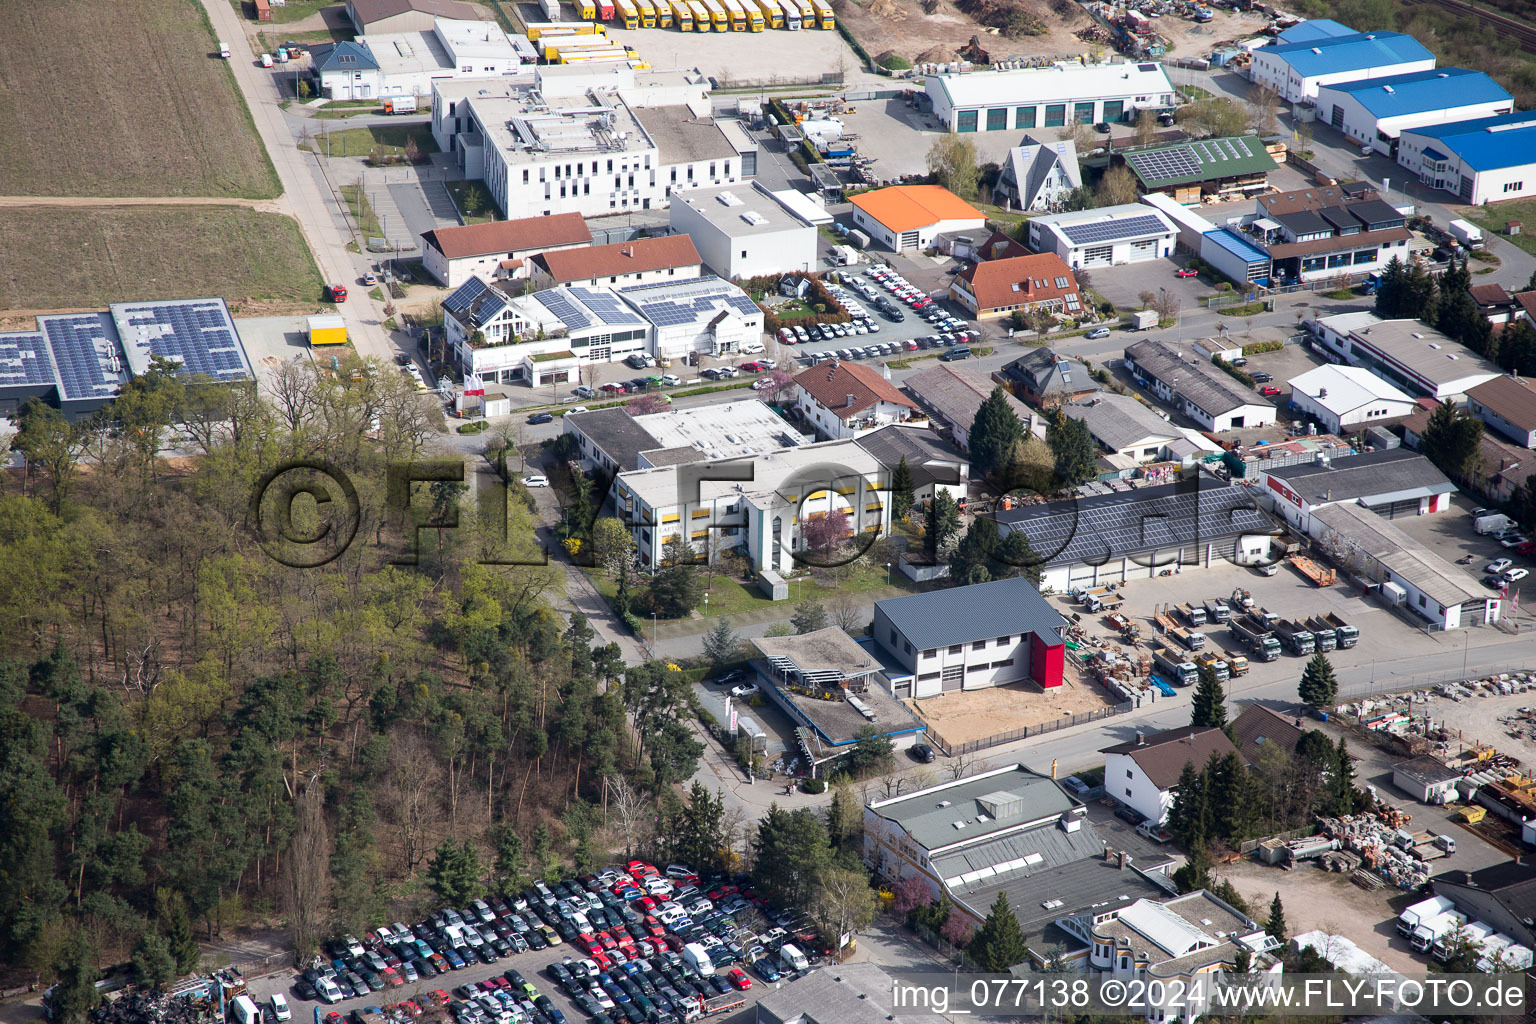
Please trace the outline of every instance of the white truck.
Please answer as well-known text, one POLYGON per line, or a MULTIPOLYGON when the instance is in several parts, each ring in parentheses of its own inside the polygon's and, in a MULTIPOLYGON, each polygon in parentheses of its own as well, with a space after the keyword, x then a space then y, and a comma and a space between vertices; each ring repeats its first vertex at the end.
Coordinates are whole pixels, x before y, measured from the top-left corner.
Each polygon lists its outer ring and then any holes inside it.
POLYGON ((860 253, 851 246, 841 245, 836 245, 831 248, 831 262, 839 266, 852 266, 858 264, 861 259, 860 253))
POLYGON ((1154 310, 1139 310, 1132 313, 1131 329, 1138 331, 1156 328, 1159 321, 1158 313, 1154 310))
POLYGON ((1421 924, 1409 938, 1410 945, 1418 952, 1427 952, 1434 950, 1437 957, 1446 937, 1466 927, 1467 917, 1458 911, 1449 911, 1421 924))
POLYGON ((1454 909, 1454 902, 1445 896, 1435 896, 1415 904, 1405 909, 1399 916, 1397 924, 1397 932, 1406 938, 1410 937, 1421 925, 1454 909))
POLYGON ((1448 231, 1454 238, 1469 250, 1483 249, 1485 242, 1481 229, 1462 218, 1449 221, 1448 231))
POLYGON ((805 954, 794 945, 786 942, 779 950, 780 964, 787 970, 800 971, 808 970, 809 962, 805 954))
POLYGON ((715 967, 707 950, 702 944, 695 942, 685 944, 682 953, 684 961, 701 976, 707 976, 715 973, 715 967))
POLYGON ((1481 921, 1467 924, 1464 917, 1452 926, 1442 930, 1433 945, 1432 955, 1439 961, 1444 962, 1451 959, 1459 945, 1464 943, 1474 952, 1479 954, 1485 942, 1495 934, 1495 928, 1481 921))
POLYGON ((218 41, 219 53, 219 57, 223 59, 231 59, 231 52, 228 44, 222 41, 218 41))
POLYGON ((1475 532, 1481 535, 1485 535, 1500 532, 1512 526, 1513 522, 1508 515, 1501 513, 1488 513, 1476 518, 1473 524, 1475 532))
POLYGON ((233 1024, 261 1024, 261 1013, 252 998, 248 995, 241 994, 235 997, 229 1005, 230 1009, 230 1018, 233 1024))

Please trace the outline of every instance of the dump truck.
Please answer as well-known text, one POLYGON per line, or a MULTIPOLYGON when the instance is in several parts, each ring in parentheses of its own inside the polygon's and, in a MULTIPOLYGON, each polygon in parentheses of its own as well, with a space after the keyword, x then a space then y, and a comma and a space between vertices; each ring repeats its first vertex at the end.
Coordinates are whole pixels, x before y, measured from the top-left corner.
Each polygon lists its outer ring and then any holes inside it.
POLYGON ((1112 612, 1106 616, 1107 623, 1125 638, 1135 638, 1140 636, 1140 629, 1135 623, 1119 612, 1112 612))
POLYGON ((1201 633, 1180 627, 1168 630, 1168 636, 1189 651, 1198 651, 1206 645, 1206 637, 1201 633))
POLYGON ((1206 625, 1207 621, 1206 611, 1203 605, 1197 605, 1186 602, 1176 607, 1178 612, 1191 627, 1197 627, 1206 625))
POLYGON ((1196 682, 1198 677, 1198 668, 1193 662, 1182 660, 1178 651, 1159 649, 1153 652, 1153 675, 1174 686, 1189 686, 1196 682))
POLYGON ((1249 667, 1248 660, 1245 656, 1228 651, 1224 651, 1224 657, 1229 667, 1231 677, 1238 677, 1247 674, 1249 667))
POLYGON ((1359 630, 1345 621, 1338 614, 1329 612, 1321 618, 1335 630, 1338 649, 1347 649, 1355 646, 1359 638, 1359 630))
POLYGON ((1195 655, 1194 660, 1198 669, 1212 668, 1215 672, 1217 680, 1224 683, 1230 679, 1230 668, 1227 662, 1215 652, 1211 651, 1195 655))
POLYGON ((1108 611, 1118 609, 1123 603, 1124 599, 1106 588, 1096 588, 1085 593, 1082 598, 1082 602, 1089 611, 1096 614, 1102 611, 1108 611))
POLYGON ((1225 624, 1229 622, 1231 617, 1231 610, 1229 605, 1221 599, 1213 599, 1205 602, 1204 608, 1209 622, 1215 624, 1225 624))
POLYGON ((1310 655, 1316 652, 1316 637, 1300 623, 1291 620, 1281 619, 1275 623, 1274 629, 1287 651, 1298 656, 1310 655))
POLYGON ((1322 619, 1317 617, 1310 617, 1302 624, 1313 633, 1316 641, 1317 650, 1326 652, 1335 650, 1337 646, 1337 635, 1335 630, 1322 619))
POLYGON ((1259 659, 1266 662, 1277 660, 1281 654, 1281 645, 1268 625, 1251 614, 1246 614, 1230 620, 1229 627, 1233 635, 1243 647, 1259 659))

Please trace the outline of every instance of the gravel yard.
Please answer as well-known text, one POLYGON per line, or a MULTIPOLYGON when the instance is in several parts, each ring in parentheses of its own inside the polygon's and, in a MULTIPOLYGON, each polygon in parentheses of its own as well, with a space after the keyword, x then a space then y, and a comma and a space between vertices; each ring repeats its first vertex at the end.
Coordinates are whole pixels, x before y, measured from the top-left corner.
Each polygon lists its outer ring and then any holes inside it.
POLYGON ((902 701, 950 744, 959 744, 997 734, 1034 726, 1072 715, 1088 713, 1107 707, 1112 703, 1100 689, 1087 682, 1078 682, 1071 678, 1075 673, 1069 671, 1067 680, 1061 686, 1046 691, 1033 683, 1020 683, 965 692, 952 692, 942 697, 902 701))

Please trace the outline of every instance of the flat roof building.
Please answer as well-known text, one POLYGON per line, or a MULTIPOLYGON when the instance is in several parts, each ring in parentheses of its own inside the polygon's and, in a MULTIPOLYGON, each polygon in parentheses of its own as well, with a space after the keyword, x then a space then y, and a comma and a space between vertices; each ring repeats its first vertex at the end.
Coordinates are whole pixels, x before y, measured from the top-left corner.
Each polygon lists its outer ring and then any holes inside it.
POLYGON ((1037 252, 1056 254, 1073 269, 1099 267, 1146 261, 1172 256, 1178 230, 1161 211, 1139 203, 1133 203, 1033 218, 1028 221, 1028 245, 1037 252))
POLYGON ((1310 19, 1296 24, 1280 32, 1275 38, 1281 44, 1311 42, 1321 39, 1327 39, 1356 34, 1356 30, 1331 19, 1310 19))
POLYGON ((703 275, 691 280, 657 282, 620 288, 616 295, 653 326, 653 355, 660 359, 679 359, 697 353, 720 357, 741 353, 745 344, 761 342, 764 318, 761 308, 735 284, 712 275, 703 275))
POLYGON ((1365 368, 1346 365, 1329 364, 1310 370, 1291 379, 1291 402, 1303 412, 1316 418, 1327 434, 1345 433, 1371 425, 1376 421, 1385 421, 1410 415, 1417 407, 1414 398, 1365 368))
POLYGON ((1313 336, 1322 348, 1353 365, 1363 367, 1410 393, 1424 395, 1443 402, 1462 403, 1470 389, 1503 375, 1500 368, 1442 333, 1415 319, 1384 320, 1367 311, 1320 318, 1311 323, 1313 336))
POLYGON ((1253 241, 1230 228, 1218 228, 1204 233, 1201 237, 1198 252, 1202 259, 1210 263, 1223 274, 1237 282, 1267 284, 1273 272, 1273 266, 1268 252, 1253 241))
MULTIPOLYGON (((757 1002, 755 1024, 888 1024, 897 1008, 892 1002, 893 978, 879 967, 869 963, 844 963, 832 969, 816 970, 796 980, 794 984, 767 993, 757 1002)), ((934 1013, 902 1007, 900 1017, 904 1024, 944 1024, 946 1019, 934 1013)))
POLYGON ((1323 86, 1318 92, 1317 107, 1321 117, 1354 141, 1395 158, 1398 138, 1404 130, 1509 113, 1513 108, 1512 95, 1485 73, 1455 66, 1323 86))
POLYGON ((986 222, 982 213, 946 189, 936 185, 903 185, 888 187, 856 195, 852 199, 854 225, 869 232, 872 240, 898 252, 908 249, 923 249, 931 245, 938 235, 954 231, 980 231, 986 222))
POLYGON ((1175 343, 1147 340, 1134 343, 1124 350, 1126 368, 1161 400, 1170 403, 1205 429, 1217 432, 1270 425, 1276 421, 1275 405, 1264 401, 1253 391, 1240 385, 1224 372, 1175 343))
POLYGON ((1168 145, 1117 151, 1117 157, 1136 177, 1143 192, 1166 194, 1181 203, 1199 203, 1215 197, 1222 199, 1245 198, 1269 189, 1267 174, 1278 166, 1261 139, 1254 135, 1182 141, 1168 145))
POLYGON ((1261 195, 1258 200, 1258 216, 1242 226, 1243 239, 1262 250, 1271 262, 1273 278, 1281 282, 1310 281, 1369 274, 1378 271, 1394 258, 1406 262, 1412 234, 1406 226, 1407 214, 1382 200, 1378 192, 1365 183, 1353 182, 1261 195))
POLYGON ((1358 32, 1264 47, 1253 51, 1251 74, 1253 81, 1271 88, 1283 99, 1292 104, 1317 99, 1320 88, 1333 83, 1387 77, 1435 68, 1436 59, 1432 53, 1412 37, 1397 32, 1358 32))
POLYGON ((1273 494, 1277 510, 1302 531, 1308 531, 1312 514, 1331 505, 1356 501, 1387 518, 1401 518, 1446 511, 1457 488, 1425 457, 1405 448, 1391 448, 1331 457, 1321 456, 1314 463, 1266 469, 1258 473, 1258 483, 1273 494))
POLYGON ((818 265, 816 251, 817 231, 813 223, 802 218, 803 202, 776 194, 757 181, 744 184, 680 190, 673 195, 669 213, 671 231, 691 237, 709 270, 728 281, 792 271, 808 272, 818 265))
POLYGON ((1536 112, 1516 112, 1403 130, 1400 134, 1396 160, 1425 185, 1454 193, 1462 203, 1475 205, 1536 195, 1536 112))
POLYGON ((1310 515, 1309 532, 1337 564, 1380 585, 1382 597, 1447 630, 1494 623, 1501 617, 1502 599, 1489 596, 1476 579, 1360 503, 1341 503, 1322 508, 1310 515))
POLYGON ((950 132, 963 133, 1061 127, 1069 123, 1121 122, 1134 120, 1138 110, 1167 110, 1175 105, 1175 90, 1162 65, 1154 62, 1111 63, 1090 65, 1062 61, 1043 67, 938 74, 925 76, 923 97, 941 123, 950 132))

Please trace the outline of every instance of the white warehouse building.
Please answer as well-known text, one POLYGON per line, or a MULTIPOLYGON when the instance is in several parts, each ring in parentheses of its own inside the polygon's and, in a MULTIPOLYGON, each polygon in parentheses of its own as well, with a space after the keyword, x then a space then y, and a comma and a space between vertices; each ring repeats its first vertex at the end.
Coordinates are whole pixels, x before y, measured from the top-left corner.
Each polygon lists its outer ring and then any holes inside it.
POLYGON ((1109 266, 1147 261, 1172 256, 1179 230, 1164 213, 1148 205, 1133 203, 1121 205, 1038 217, 1029 220, 1028 245, 1037 252, 1053 252, 1060 256, 1074 269, 1109 266))
POLYGON ((1324 86, 1319 89, 1317 104, 1319 116, 1353 140, 1385 155, 1396 155, 1398 137, 1404 130, 1508 113, 1514 108, 1511 95, 1484 72, 1451 67, 1324 86))
POLYGON ((1059 127, 1074 123, 1122 122, 1133 120, 1139 110, 1159 110, 1174 107, 1175 90, 1162 65, 1154 62, 1115 63, 1090 66, 1074 62, 1059 62, 1045 67, 938 74, 925 77, 923 94, 939 121, 951 132, 1009 131, 1059 127))
POLYGON ((707 268, 727 280, 794 271, 806 272, 817 267, 817 229, 766 187, 755 181, 739 185, 725 185, 683 190, 674 193, 670 209, 670 231, 690 235, 707 268))
POLYGON ((1518 112, 1402 131, 1396 160, 1425 185, 1454 193, 1461 202, 1475 205, 1536 195, 1536 112, 1518 112))
POLYGON ((1250 77, 1254 83, 1271 87, 1283 99, 1293 104, 1317 99, 1321 87, 1336 83, 1388 77, 1433 69, 1436 63, 1434 55, 1410 35, 1384 32, 1358 33, 1277 45, 1254 50, 1250 77))
POLYGON ((1330 364, 1313 369, 1291 379, 1291 402, 1300 410, 1317 418, 1327 433, 1340 434, 1383 420, 1411 415, 1418 406, 1412 397, 1363 367, 1330 364))

